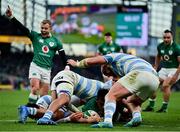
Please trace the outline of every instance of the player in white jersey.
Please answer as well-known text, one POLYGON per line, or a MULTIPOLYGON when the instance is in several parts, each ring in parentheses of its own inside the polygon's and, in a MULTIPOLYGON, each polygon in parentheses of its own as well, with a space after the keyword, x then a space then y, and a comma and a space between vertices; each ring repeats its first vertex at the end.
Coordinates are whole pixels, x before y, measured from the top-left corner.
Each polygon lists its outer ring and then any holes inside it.
MULTIPOLYGON (((18 108, 19 120, 19 122, 25 124, 28 117, 35 119, 38 119, 42 117, 48 108, 52 101, 52 97, 49 95, 45 95, 41 97, 37 100, 36 104, 32 104, 22 105, 18 108)), ((69 116, 72 112, 68 110, 64 107, 61 108, 57 111, 56 112, 53 116, 53 120, 55 120, 55 121, 65 117, 69 116)))
MULTIPOLYGON (((40 118, 37 122, 37 124, 53 124, 53 122, 51 119, 54 112, 58 110, 58 108, 59 108, 65 105, 68 105, 71 99, 71 97, 73 94, 82 99, 87 100, 97 95, 98 90, 103 88, 106 87, 104 83, 97 80, 89 79, 79 75, 80 74, 75 73, 71 71, 63 70, 65 71, 60 71, 53 79, 52 81, 51 90, 56 92, 57 97, 58 98, 53 101, 48 109, 42 118, 40 118)), ((55 125, 55 122, 54 123, 55 125)))
MULTIPOLYGON (((37 100, 36 105, 35 104, 31 104, 31 106, 23 105, 18 108, 19 112, 19 123, 21 123, 25 124, 28 117, 32 118, 33 119, 38 119, 42 117, 48 108, 52 101, 52 97, 49 95, 44 95, 37 100)), ((98 122, 100 119, 100 117, 96 112, 92 113, 94 115, 88 115, 88 117, 82 117, 85 115, 81 112, 78 112, 74 113, 66 108, 67 107, 63 106, 53 114, 53 118, 52 119, 57 122, 55 123, 64 122, 78 122, 89 123, 98 122)), ((86 110, 85 114, 87 112, 86 110)))
POLYGON ((99 64, 101 65, 105 65, 106 70, 103 70, 105 75, 112 76, 119 76, 120 78, 110 89, 110 90, 106 96, 105 99, 104 114, 105 112, 104 118, 104 122, 101 122, 92 126, 93 127, 101 127, 112 128, 113 126, 112 122, 112 118, 116 108, 116 101, 117 101, 121 100, 128 105, 132 112, 132 119, 126 124, 124 125, 127 127, 131 127, 140 125, 142 121, 141 112, 141 104, 150 96, 157 90, 159 84, 159 80, 156 72, 151 65, 146 61, 142 59, 132 55, 121 53, 111 53, 113 54, 109 54, 102 56, 100 56, 89 58, 84 59, 79 62, 72 60, 73 59, 68 60, 68 64, 69 64, 75 67, 85 68, 86 67, 95 65, 99 64), (127 100, 123 99, 127 97, 127 100), (107 66, 109 65, 110 67, 107 66))

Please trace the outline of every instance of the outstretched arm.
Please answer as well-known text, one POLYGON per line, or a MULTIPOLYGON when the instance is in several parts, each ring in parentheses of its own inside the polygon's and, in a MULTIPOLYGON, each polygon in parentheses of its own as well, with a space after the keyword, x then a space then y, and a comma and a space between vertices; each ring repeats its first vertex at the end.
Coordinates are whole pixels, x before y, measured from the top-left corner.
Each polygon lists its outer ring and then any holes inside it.
POLYGON ((27 28, 14 17, 13 18, 13 14, 11 9, 8 5, 7 11, 6 9, 6 14, 5 15, 10 19, 14 26, 20 29, 24 35, 28 36, 29 38, 30 32, 28 28, 27 28))
POLYGON ((58 50, 59 55, 62 60, 63 65, 65 69, 66 70, 70 70, 70 68, 67 64, 67 59, 64 49, 60 49, 62 50, 58 50))
POLYGON ((66 62, 69 62, 66 64, 69 64, 74 67, 76 67, 85 68, 90 66, 99 65, 106 64, 107 63, 104 57, 102 56, 95 56, 97 57, 86 58, 80 61, 79 62, 72 59, 70 59, 66 62))

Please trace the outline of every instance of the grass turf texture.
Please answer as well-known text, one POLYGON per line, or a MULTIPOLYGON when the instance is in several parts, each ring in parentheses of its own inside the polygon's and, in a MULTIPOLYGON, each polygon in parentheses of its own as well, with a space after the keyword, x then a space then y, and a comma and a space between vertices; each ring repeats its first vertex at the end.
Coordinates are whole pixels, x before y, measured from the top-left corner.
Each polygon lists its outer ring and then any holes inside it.
MULTIPOLYGON (((106 129, 102 128, 98 129, 99 128, 92 128, 91 129, 90 124, 70 123, 62 123, 56 126, 36 125, 36 122, 30 119, 27 120, 29 121, 25 124, 21 124, 17 123, 17 108, 18 106, 26 103, 29 91, 0 91, 0 131, 180 131, 180 108, 179 104, 180 100, 179 95, 180 97, 180 93, 176 92, 177 93, 172 93, 168 111, 168 113, 145 112, 142 113, 143 118, 143 122, 141 126, 134 128, 125 128, 123 127, 123 123, 118 123, 114 124, 114 128, 110 129, 106 128, 106 129)), ((156 110, 161 106, 162 98, 162 94, 159 94, 159 95, 156 102, 156 110)), ((143 104, 143 108, 145 107, 148 102, 147 101, 143 104)))

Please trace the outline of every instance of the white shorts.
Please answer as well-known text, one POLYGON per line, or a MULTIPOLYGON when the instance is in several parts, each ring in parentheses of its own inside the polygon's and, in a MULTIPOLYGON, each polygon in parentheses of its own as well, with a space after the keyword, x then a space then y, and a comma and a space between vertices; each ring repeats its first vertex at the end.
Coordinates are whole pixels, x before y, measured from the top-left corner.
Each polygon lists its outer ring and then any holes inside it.
POLYGON ((151 96, 153 92, 155 92, 158 88, 160 82, 159 81, 158 77, 152 73, 145 71, 132 71, 117 81, 122 85, 129 91, 133 94, 135 94, 143 100, 145 101, 145 100, 151 96))
MULTIPOLYGON (((161 68, 161 69, 158 73, 159 78, 163 79, 164 80, 168 77, 172 77, 175 73, 177 69, 178 68, 161 68)), ((179 74, 177 81, 180 79, 180 75, 179 74)))
POLYGON ((35 62, 31 62, 29 72, 29 78, 31 79, 32 78, 36 78, 45 83, 51 84, 50 83, 50 78, 51 70, 50 70, 43 68, 42 68, 34 63, 35 62))
POLYGON ((62 71, 60 72, 53 78, 51 86, 51 90, 56 90, 57 95, 60 96, 58 95, 63 94, 65 93, 69 95, 71 97, 73 95, 74 89, 74 79, 75 81, 74 73, 70 71, 62 71))
MULTIPOLYGON (((52 101, 52 97, 49 95, 45 95, 41 97, 40 97, 36 103, 37 105, 45 109, 49 109, 48 108, 52 101)), ((68 110, 67 109, 65 106, 61 106, 63 107, 59 108, 59 111, 62 111, 64 113, 64 117, 65 117, 69 116, 71 112, 68 110)))
POLYGON ((49 95, 45 95, 41 97, 37 100, 36 104, 41 107, 45 109, 49 109, 48 108, 52 101, 52 97, 49 95))

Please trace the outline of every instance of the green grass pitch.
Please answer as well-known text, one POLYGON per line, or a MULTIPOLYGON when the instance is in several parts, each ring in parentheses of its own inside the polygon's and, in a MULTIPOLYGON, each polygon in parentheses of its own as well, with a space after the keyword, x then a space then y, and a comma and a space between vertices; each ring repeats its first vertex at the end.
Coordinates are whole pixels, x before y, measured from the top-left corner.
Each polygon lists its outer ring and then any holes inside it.
MULTIPOLYGON (((21 124, 17 123, 17 109, 18 105, 21 105, 26 103, 29 91, 2 91, 1 89, 0 94, 0 131, 180 131, 180 97, 180 93, 176 92, 172 93, 168 113, 145 112, 142 112, 143 120, 143 122, 141 126, 134 128, 125 128, 123 127, 123 123, 118 123, 114 124, 114 128, 110 129, 106 128, 106 129, 101 128, 101 129, 90 128, 90 124, 70 123, 62 123, 56 126, 36 125, 36 122, 32 120, 28 119, 28 122, 25 124, 21 124)), ((159 92, 156 104, 156 110, 161 106, 162 96, 161 92, 160 94, 159 92)), ((144 108, 147 103, 146 101, 143 105, 144 108)))

